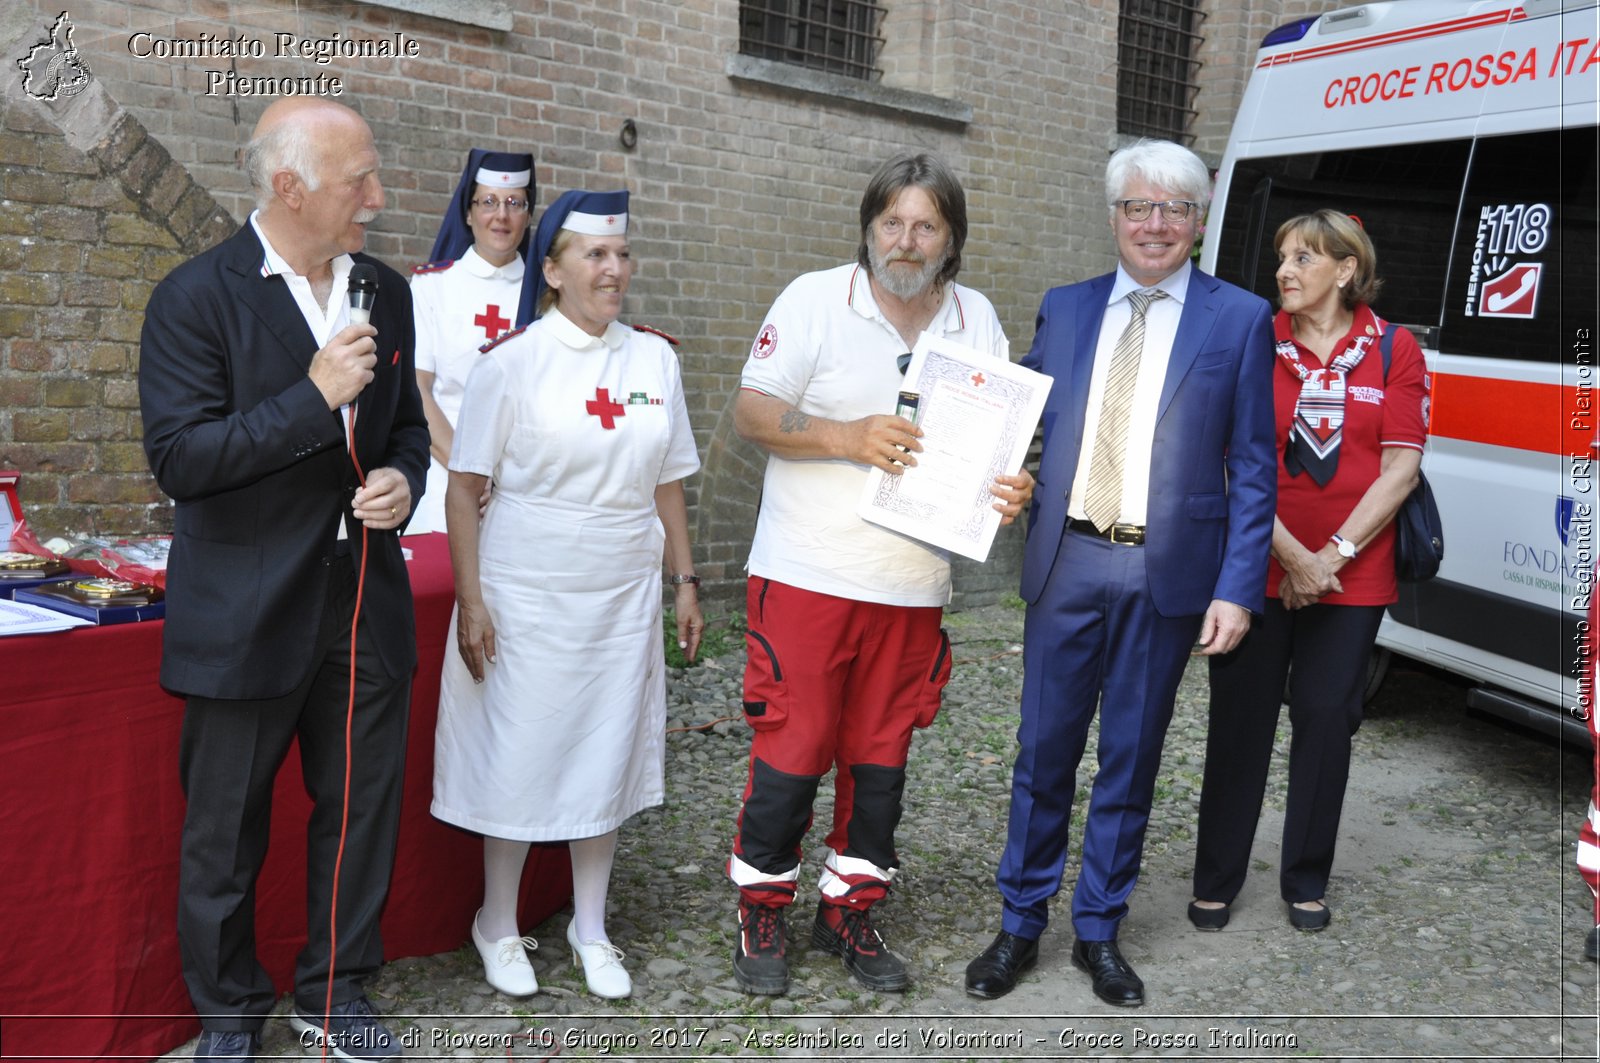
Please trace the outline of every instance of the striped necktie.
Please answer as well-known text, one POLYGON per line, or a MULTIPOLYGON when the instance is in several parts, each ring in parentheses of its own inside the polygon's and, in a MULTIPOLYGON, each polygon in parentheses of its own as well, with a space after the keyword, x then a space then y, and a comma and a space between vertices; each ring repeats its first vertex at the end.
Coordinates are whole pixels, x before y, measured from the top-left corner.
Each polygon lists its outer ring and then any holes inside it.
POLYGON ((1133 291, 1127 297, 1131 307, 1131 319, 1114 347, 1105 382, 1092 460, 1084 498, 1085 513, 1096 528, 1103 532, 1120 517, 1129 412, 1138 376, 1145 334, 1145 313, 1150 303, 1167 295, 1161 289, 1133 291))

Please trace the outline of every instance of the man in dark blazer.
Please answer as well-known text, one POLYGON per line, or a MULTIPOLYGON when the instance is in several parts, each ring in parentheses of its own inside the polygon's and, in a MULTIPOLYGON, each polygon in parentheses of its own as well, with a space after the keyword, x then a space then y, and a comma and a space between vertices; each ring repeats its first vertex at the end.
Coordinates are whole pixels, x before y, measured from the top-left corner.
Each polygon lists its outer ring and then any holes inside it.
POLYGON ((186 981, 203 1027, 197 1058, 253 1058, 276 993, 254 950, 255 882, 266 851, 274 779, 292 740, 299 737, 303 775, 315 805, 308 827, 308 941, 297 962, 293 1024, 307 1046, 327 1037, 336 1055, 381 1059, 399 1051, 368 1005, 362 983, 383 962, 378 923, 392 868, 404 763, 410 680, 416 657, 411 594, 398 534, 424 486, 429 436, 415 381, 409 287, 397 273, 358 252, 384 200, 371 129, 354 111, 326 100, 286 97, 264 111, 244 156, 259 208, 232 238, 174 270, 154 291, 145 312, 139 377, 146 454, 160 487, 176 501, 161 674, 162 685, 187 697, 179 765, 188 802, 182 840, 178 926, 186 981), (350 324, 347 281, 354 262, 376 267, 379 289, 369 324, 350 324), (350 765, 348 815, 335 911, 333 876, 345 806, 347 751, 350 765), (350 641, 359 579, 361 600, 353 660, 350 641), (331 949, 330 914, 336 915, 337 949, 331 949))
POLYGON ((1049 902, 1061 886, 1077 769, 1097 707, 1100 711, 1098 756, 1073 903, 1073 963, 1090 974, 1095 995, 1116 1006, 1142 1005, 1144 985, 1121 954, 1116 939, 1137 875, 1166 730, 1188 655, 1231 651, 1262 607, 1275 501, 1271 372, 1274 346, 1267 302, 1195 269, 1189 259, 1210 193, 1209 175, 1197 156, 1173 143, 1144 141, 1116 153, 1107 167, 1107 198, 1120 261, 1116 272, 1046 293, 1026 365, 1055 378, 1043 415, 1043 447, 1020 589, 1026 602, 1025 675, 1007 842, 996 879, 1003 901, 1002 931, 966 971, 967 992, 983 998, 1001 997, 1036 960, 1049 902))

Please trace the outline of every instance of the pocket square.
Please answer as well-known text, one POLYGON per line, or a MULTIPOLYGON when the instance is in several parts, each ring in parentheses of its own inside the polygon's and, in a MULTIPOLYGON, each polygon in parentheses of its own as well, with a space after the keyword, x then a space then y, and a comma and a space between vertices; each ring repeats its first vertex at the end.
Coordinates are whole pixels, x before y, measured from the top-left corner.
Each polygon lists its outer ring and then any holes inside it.
POLYGON ((397 348, 393 353, 391 364, 393 366, 398 366, 400 363, 400 352, 397 348))

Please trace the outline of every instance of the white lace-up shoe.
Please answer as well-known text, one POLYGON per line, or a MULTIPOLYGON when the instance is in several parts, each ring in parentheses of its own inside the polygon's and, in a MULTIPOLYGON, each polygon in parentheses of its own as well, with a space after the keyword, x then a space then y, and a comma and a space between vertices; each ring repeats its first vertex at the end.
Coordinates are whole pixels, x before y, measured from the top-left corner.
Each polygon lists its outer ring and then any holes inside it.
POLYGON ((538 991, 538 982, 526 951, 538 948, 536 938, 530 937, 509 936, 492 942, 481 935, 476 914, 472 926, 472 938, 484 965, 486 979, 493 988, 510 996, 521 997, 533 995, 538 991))
POLYGON ((609 942, 593 941, 579 941, 573 925, 569 923, 565 934, 572 949, 574 965, 582 968, 589 991, 600 998, 620 999, 631 996, 632 981, 622 964, 623 952, 609 942))

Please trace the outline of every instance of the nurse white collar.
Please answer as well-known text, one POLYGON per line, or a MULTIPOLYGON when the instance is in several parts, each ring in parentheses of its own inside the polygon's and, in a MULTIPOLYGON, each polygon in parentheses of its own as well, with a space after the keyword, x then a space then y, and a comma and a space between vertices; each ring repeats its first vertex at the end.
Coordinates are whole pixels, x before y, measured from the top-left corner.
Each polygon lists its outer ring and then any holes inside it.
POLYGON ((558 341, 579 351, 598 347, 602 345, 614 351, 621 348, 632 330, 616 321, 609 322, 605 331, 599 338, 584 331, 564 316, 557 305, 546 312, 541 319, 545 326, 558 341))

